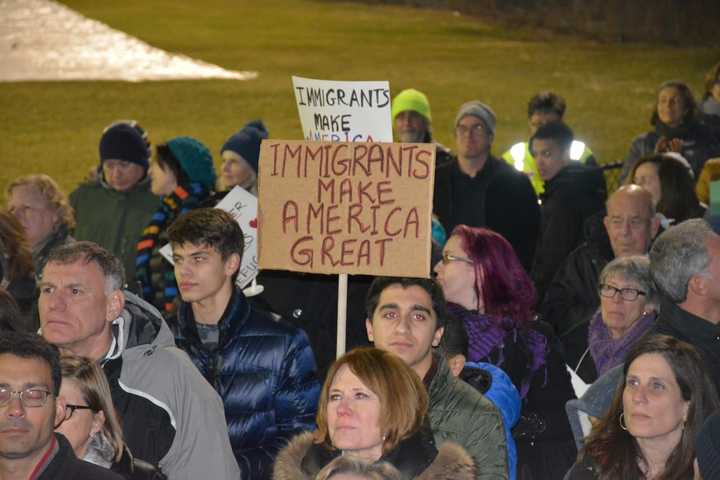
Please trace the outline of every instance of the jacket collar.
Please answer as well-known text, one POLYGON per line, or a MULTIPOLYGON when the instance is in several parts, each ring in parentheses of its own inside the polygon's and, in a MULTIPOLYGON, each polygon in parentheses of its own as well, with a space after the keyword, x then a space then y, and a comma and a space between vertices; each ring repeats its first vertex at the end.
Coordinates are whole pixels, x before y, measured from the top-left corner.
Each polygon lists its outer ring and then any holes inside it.
POLYGON ((125 297, 125 308, 119 317, 112 323, 112 342, 108 352, 103 362, 115 359, 123 354, 127 349, 139 346, 147 346, 153 348, 163 346, 174 346, 174 338, 169 328, 156 308, 141 298, 127 290, 122 290, 125 297))
POLYGON ((104 179, 104 174, 101 163, 97 170, 97 181, 104 189, 115 192, 118 194, 131 194, 137 191, 149 191, 151 184, 151 179, 149 173, 149 169, 146 169, 145 175, 134 185, 127 190, 123 191, 116 190, 104 179))
MULTIPOLYGON (((245 296, 238 287, 234 287, 232 295, 218 324, 219 328, 219 347, 221 348, 238 335, 250 316, 250 305, 245 296)), ((182 302, 178 310, 178 323, 184 337, 194 344, 199 344, 201 343, 194 317, 192 306, 189 302, 182 302)))
POLYGON ((454 378, 443 355, 436 351, 433 351, 433 364, 423 380, 426 386, 431 404, 434 398, 443 398, 447 393, 447 391, 450 387, 451 380, 454 378))
MULTIPOLYGON (((377 462, 388 462, 401 472, 403 478, 415 478, 429 467, 436 457, 438 452, 435 446, 428 418, 426 418, 422 427, 408 437, 400 441, 396 448, 381 457, 377 462)), ((320 444, 312 444, 302 460, 301 467, 304 472, 314 475, 323 467, 335 458, 340 455, 340 451, 336 449, 331 450, 320 444)))
POLYGON ((687 311, 665 298, 662 298, 661 312, 660 316, 663 322, 673 329, 679 332, 682 337, 692 339, 695 344, 703 346, 712 344, 714 349, 716 345, 716 339, 720 334, 720 326, 712 323, 687 311))

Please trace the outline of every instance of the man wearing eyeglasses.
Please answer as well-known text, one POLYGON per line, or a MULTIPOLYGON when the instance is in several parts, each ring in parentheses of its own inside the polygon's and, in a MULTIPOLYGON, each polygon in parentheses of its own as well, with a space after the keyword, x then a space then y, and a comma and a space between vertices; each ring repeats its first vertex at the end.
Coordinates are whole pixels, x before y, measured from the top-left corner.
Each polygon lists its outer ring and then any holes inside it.
POLYGON ((58 397, 61 378, 59 355, 57 349, 35 334, 4 332, 0 340, 0 479, 9 480, 121 480, 122 477, 106 469, 77 459, 67 439, 60 434, 55 434, 53 429, 58 420, 63 418, 65 410, 64 400, 58 397))
POLYGON ((540 213, 536 196, 528 177, 490 153, 495 133, 496 120, 494 112, 486 105, 478 101, 470 101, 461 106, 455 119, 455 132, 457 152, 457 160, 436 169, 433 210, 448 233, 457 225, 463 224, 475 227, 485 227, 500 233, 510 242, 525 268, 530 269, 537 241, 540 221, 540 213))
POLYGON ((540 309, 544 320, 552 324, 563 346, 565 362, 574 369, 579 364, 576 372, 586 382, 593 382, 597 377, 593 362, 579 362, 588 347, 588 331, 590 320, 599 307, 598 290, 598 280, 601 270, 614 258, 646 254, 659 228, 659 223, 650 193, 642 187, 635 185, 627 185, 621 187, 610 196, 606 204, 606 215, 598 214, 587 222, 585 241, 569 255, 551 282, 540 309))

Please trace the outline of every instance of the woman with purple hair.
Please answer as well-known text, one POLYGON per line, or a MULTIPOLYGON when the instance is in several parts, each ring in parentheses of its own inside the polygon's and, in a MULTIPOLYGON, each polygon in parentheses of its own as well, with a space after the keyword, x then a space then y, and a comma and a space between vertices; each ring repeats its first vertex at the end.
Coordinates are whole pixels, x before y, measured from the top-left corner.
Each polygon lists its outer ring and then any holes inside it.
POLYGON ((442 260, 435 267, 438 282, 442 287, 451 313, 464 322, 469 337, 468 361, 492 363, 503 369, 510 377, 520 393, 522 401, 521 419, 513 430, 518 452, 517 480, 561 478, 574 461, 577 453, 563 404, 574 396, 569 376, 552 340, 551 328, 536 319, 533 309, 536 298, 535 288, 509 242, 502 236, 490 230, 459 225, 453 231, 444 248, 442 260))

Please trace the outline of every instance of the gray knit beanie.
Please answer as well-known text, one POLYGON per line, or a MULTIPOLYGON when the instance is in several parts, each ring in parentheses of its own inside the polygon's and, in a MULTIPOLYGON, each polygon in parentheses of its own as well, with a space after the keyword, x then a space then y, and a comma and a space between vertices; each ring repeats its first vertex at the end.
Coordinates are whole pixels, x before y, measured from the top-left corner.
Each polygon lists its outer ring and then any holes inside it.
POLYGON ((487 128, 490 135, 494 137, 496 125, 496 116, 490 107, 479 101, 473 100, 465 103, 460 107, 455 120, 455 127, 465 116, 472 115, 482 120, 487 128))

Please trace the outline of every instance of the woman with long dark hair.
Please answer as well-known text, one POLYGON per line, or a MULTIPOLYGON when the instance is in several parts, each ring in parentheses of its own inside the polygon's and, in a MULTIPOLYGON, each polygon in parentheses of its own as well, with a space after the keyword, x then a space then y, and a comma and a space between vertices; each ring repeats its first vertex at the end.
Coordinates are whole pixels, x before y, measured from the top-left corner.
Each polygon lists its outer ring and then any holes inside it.
POLYGON ((643 339, 631 349, 624 365, 624 382, 617 389, 610 409, 604 417, 594 425, 577 462, 566 476, 566 480, 609 480, 624 479, 653 480, 688 480, 693 478, 693 464, 695 456, 695 438, 705 418, 720 407, 714 384, 705 371, 705 365, 698 351, 689 344, 668 336, 656 335, 643 339))
POLYGON ((518 479, 548 479, 561 477, 574 461, 576 450, 567 417, 560 406, 574 396, 569 376, 558 353, 554 350, 550 328, 537 320, 533 311, 536 296, 534 287, 513 249, 505 238, 490 230, 459 225, 453 231, 444 248, 442 261, 435 266, 438 282, 442 287, 451 313, 464 322, 469 338, 468 361, 491 363, 501 368, 508 374, 520 393, 522 401, 521 419, 513 431, 518 453, 518 479))
POLYGON ((684 159, 673 154, 654 154, 641 158, 632 169, 626 183, 640 185, 651 193, 652 198, 657 213, 662 215, 661 223, 664 228, 680 223, 691 218, 700 218, 705 214, 705 208, 699 202, 695 189, 695 182, 691 168, 684 159))

